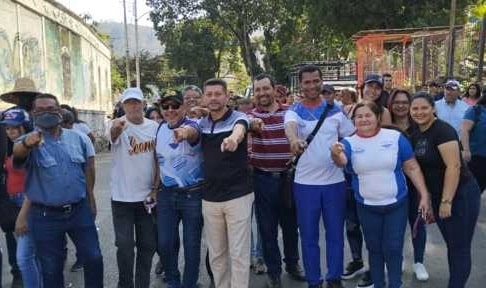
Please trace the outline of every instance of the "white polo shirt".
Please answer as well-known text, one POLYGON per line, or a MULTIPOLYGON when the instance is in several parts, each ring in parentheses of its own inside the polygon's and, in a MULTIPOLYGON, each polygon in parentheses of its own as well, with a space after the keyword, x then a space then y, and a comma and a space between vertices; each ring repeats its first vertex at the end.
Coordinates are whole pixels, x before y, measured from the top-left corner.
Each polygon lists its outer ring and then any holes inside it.
MULTIPOLYGON (((328 185, 338 183, 344 181, 344 177, 342 169, 336 166, 330 156, 330 146, 338 141, 338 139, 348 136, 354 133, 355 129, 352 123, 337 105, 334 105, 328 112, 325 120, 311 143, 300 157, 297 167, 294 181, 299 184, 312 185, 328 185)), ((302 103, 296 103, 290 107, 285 116, 285 124, 292 122, 297 123, 299 139, 305 140, 315 127, 318 121, 320 116, 324 111, 327 103, 323 101, 318 107, 312 108, 305 107, 302 103)))

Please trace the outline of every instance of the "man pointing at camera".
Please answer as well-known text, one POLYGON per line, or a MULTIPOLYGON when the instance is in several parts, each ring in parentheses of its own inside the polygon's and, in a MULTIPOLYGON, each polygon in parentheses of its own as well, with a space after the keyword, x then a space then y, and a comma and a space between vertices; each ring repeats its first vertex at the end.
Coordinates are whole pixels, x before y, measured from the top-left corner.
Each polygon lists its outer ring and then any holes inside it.
POLYGON ((19 139, 15 144, 13 149, 14 159, 14 166, 26 168, 26 174, 25 193, 26 197, 16 223, 16 234, 30 233, 33 240, 37 256, 40 262, 44 287, 64 288, 63 270, 66 257, 66 239, 64 235, 68 234, 76 247, 78 258, 84 266, 85 287, 94 288, 103 287, 103 262, 94 219, 96 215, 96 207, 93 190, 95 178, 94 149, 92 144, 88 137, 66 129, 62 129, 60 125, 62 121, 59 104, 57 98, 50 94, 38 94, 34 101, 33 114, 36 130, 19 139))
POLYGON ((210 265, 213 271, 216 288, 249 288, 250 252, 250 224, 251 208, 254 198, 250 190, 247 157, 247 147, 246 134, 248 127, 248 120, 245 114, 229 109, 227 105, 229 99, 226 82, 219 79, 211 79, 204 84, 204 93, 203 100, 211 114, 201 120, 200 125, 202 132, 202 144, 204 160, 203 168, 207 184, 207 189, 203 191, 202 209, 203 213, 205 234, 209 250, 210 260, 210 265), (232 262, 229 266, 228 259, 232 262))
POLYGON ((159 183, 154 154, 156 131, 158 127, 157 122, 143 117, 143 95, 141 90, 137 88, 127 88, 122 95, 122 104, 126 115, 114 120, 111 124, 108 135, 111 139, 113 159, 110 186, 112 198, 112 208, 115 237, 115 244, 117 248, 117 260, 119 276, 118 288, 148 288, 150 284, 150 273, 152 265, 152 259, 156 249, 156 231, 151 212, 145 202, 149 198, 155 199, 159 183), (134 251, 136 246, 136 260, 134 251), (134 263, 136 264, 134 275, 134 263))

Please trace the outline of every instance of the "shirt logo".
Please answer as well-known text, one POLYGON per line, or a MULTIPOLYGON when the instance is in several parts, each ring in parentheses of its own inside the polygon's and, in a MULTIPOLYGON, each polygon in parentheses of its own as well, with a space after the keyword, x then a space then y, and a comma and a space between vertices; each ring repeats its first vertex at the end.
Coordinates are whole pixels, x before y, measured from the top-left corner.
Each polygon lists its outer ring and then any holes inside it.
POLYGON ((137 143, 137 139, 133 136, 129 136, 130 148, 128 152, 130 156, 139 154, 144 153, 151 152, 154 150, 155 142, 156 141, 152 140, 145 142, 137 143))
POLYGON ((426 153, 428 148, 428 143, 427 139, 419 139, 416 144, 415 150, 415 154, 417 157, 421 157, 425 156, 426 153))
POLYGON ((391 148, 393 145, 393 143, 389 141, 384 142, 380 143, 380 146, 385 149, 391 148))

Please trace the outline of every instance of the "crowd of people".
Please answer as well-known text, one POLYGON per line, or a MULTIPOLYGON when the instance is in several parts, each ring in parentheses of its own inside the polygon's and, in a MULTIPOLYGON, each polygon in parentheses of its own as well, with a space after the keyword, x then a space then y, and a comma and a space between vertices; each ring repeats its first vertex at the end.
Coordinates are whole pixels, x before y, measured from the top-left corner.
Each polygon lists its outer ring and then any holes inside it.
MULTIPOLYGON (((126 89, 105 132, 111 145, 112 162, 110 190, 118 272, 117 288, 149 288, 154 254, 159 262, 155 268, 170 288, 199 288, 201 254, 206 256, 206 268, 214 288, 245 288, 250 286, 250 272, 266 273, 266 288, 284 287, 281 278, 284 271, 295 280, 307 282, 309 288, 343 288, 343 282, 360 276, 358 287, 397 288, 402 286, 403 249, 407 222, 412 232, 414 274, 418 281, 427 281, 430 277, 425 264, 426 224, 437 223, 447 249, 450 288, 465 288, 471 269, 471 245, 479 212, 481 193, 486 187, 486 96, 481 96, 481 85, 471 84, 463 95, 460 83, 452 79, 443 84, 430 82, 430 91, 412 95, 408 90, 394 88, 391 74, 366 76, 361 90, 349 88, 338 91, 331 85, 323 84, 321 69, 309 64, 299 70, 300 96, 291 98, 285 86, 276 84, 270 75, 262 74, 253 79, 253 99, 241 99, 232 104, 226 82, 220 79, 207 79, 202 88, 188 85, 181 92, 167 93, 154 106, 146 107, 143 92, 137 88, 126 89), (322 272, 319 242, 321 218, 325 228, 326 274, 322 272), (349 244, 352 259, 345 265, 344 234, 349 244), (179 270, 181 244, 184 252, 184 269, 179 270), (283 252, 279 246, 279 226, 282 234, 283 252), (363 243, 368 251, 368 260, 363 257, 363 243), (252 232, 252 221, 256 221, 258 230, 252 232), (201 251, 203 237, 208 251, 201 251), (444 93, 434 89, 441 85, 444 93), (302 256, 297 247, 300 239, 302 256)), ((84 270, 85 288, 103 287, 103 260, 96 225, 94 138, 89 126, 79 120, 76 109, 59 103, 54 95, 38 92, 30 79, 18 79, 15 89, 0 96, 3 100, 17 105, 3 113, 1 134, 4 181, 1 202, 1 224, 6 236, 15 287, 64 288, 63 268, 66 258, 66 234, 75 243, 77 260, 71 270, 84 270)))

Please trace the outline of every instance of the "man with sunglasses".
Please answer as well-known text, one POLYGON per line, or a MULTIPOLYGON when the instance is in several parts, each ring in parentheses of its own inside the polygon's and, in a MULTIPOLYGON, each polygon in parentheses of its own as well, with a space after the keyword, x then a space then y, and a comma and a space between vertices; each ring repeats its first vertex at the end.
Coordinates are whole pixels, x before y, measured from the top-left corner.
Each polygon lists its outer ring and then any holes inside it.
POLYGON ((160 169, 161 188, 158 193, 157 216, 158 240, 158 247, 161 254, 168 287, 175 287, 196 288, 199 272, 202 227, 203 223, 201 202, 204 189, 202 166, 202 154, 200 130, 196 122, 189 120, 186 116, 187 107, 184 105, 182 95, 176 94, 162 98, 160 104, 164 121, 158 129, 156 139, 156 153, 160 169), (181 276, 178 268, 179 236, 179 225, 181 221, 183 226, 184 270, 181 284, 181 276))
POLYGON ((109 126, 109 135, 112 147, 111 151, 113 155, 110 186, 112 198, 113 223, 115 234, 115 243, 117 247, 117 260, 119 273, 118 288, 130 288, 134 287, 145 288, 150 287, 150 274, 152 266, 152 259, 156 249, 156 230, 151 213, 151 209, 159 187, 159 181, 154 153, 156 132, 158 127, 158 123, 144 117, 143 106, 143 94, 139 88, 127 88, 122 95, 122 103, 125 115, 112 121, 109 126), (136 257, 135 282, 134 278, 135 246, 137 252, 136 257))

